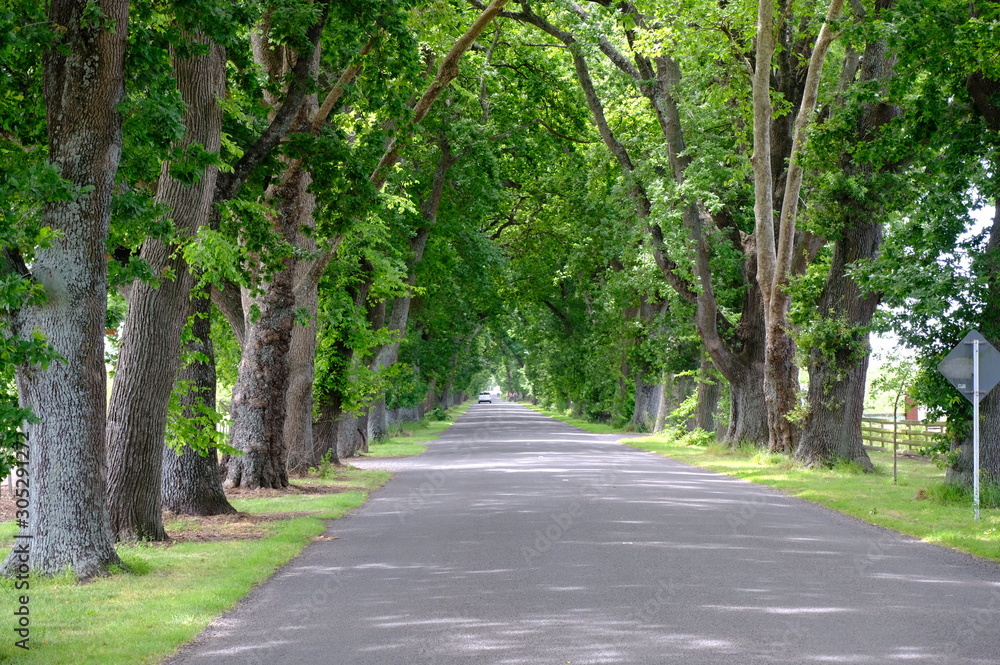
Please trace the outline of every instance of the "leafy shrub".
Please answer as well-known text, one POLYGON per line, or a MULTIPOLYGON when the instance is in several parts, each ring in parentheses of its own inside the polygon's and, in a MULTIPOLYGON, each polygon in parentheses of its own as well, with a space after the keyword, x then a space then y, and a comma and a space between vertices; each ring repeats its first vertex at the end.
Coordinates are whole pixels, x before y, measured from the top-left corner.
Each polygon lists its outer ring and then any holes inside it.
POLYGON ((444 409, 439 406, 436 406, 425 416, 429 419, 433 421, 444 421, 451 420, 451 416, 444 409))
POLYGON ((717 442, 716 436, 712 433, 700 428, 696 428, 686 432, 678 438, 678 441, 684 445, 705 447, 717 442))
POLYGON ((325 480, 331 478, 333 474, 332 450, 327 450, 321 458, 319 467, 309 467, 309 475, 315 475, 317 478, 325 480))

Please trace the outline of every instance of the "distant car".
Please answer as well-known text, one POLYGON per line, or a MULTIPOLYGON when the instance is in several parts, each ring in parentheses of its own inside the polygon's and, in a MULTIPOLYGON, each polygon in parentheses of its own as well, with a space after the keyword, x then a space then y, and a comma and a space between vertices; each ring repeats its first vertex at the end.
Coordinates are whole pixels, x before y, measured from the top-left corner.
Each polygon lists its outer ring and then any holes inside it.
POLYGON ((492 395, 489 391, 479 392, 478 399, 478 403, 480 404, 485 402, 492 403, 492 395))

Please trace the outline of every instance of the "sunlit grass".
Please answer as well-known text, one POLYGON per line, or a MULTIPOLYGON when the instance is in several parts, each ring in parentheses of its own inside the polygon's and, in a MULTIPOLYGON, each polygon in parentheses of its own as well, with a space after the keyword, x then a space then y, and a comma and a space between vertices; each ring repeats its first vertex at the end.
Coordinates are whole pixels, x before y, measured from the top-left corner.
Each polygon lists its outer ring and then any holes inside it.
POLYGON ((615 434, 622 433, 623 430, 608 424, 594 423, 584 419, 574 417, 568 412, 562 412, 554 410, 546 409, 540 406, 527 403, 521 403, 525 406, 541 414, 554 418, 572 426, 579 428, 592 433, 603 434, 615 434))
POLYGON ((417 455, 428 449, 426 444, 439 438, 442 433, 450 427, 453 422, 470 408, 472 402, 468 401, 445 410, 448 419, 435 420, 428 416, 416 423, 405 423, 390 430, 389 438, 381 442, 374 442, 369 447, 369 451, 364 455, 371 457, 393 457, 417 455))
POLYGON ((769 453, 752 446, 731 449, 715 443, 706 447, 686 445, 678 441, 673 434, 659 434, 653 436, 623 440, 627 445, 661 454, 676 460, 775 488, 869 522, 927 541, 988 558, 1000 559, 1000 509, 983 509, 980 522, 974 522, 970 495, 944 487, 944 470, 929 462, 906 458, 898 458, 898 482, 893 484, 891 451, 868 452, 875 466, 875 473, 864 473, 858 464, 847 462, 839 463, 830 469, 804 469, 788 456, 769 453))

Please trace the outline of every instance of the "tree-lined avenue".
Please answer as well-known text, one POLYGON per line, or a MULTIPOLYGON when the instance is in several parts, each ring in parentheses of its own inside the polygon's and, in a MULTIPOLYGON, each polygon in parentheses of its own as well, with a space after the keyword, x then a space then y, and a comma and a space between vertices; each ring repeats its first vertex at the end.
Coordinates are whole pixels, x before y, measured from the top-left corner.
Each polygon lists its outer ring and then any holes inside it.
POLYGON ((321 538, 178 655, 168 665, 334 664, 569 663, 946 663, 954 665, 994 663, 1000 646, 995 626, 1000 604, 1000 569, 997 565, 881 530, 776 491, 685 465, 616 443, 616 436, 589 434, 508 402, 475 405, 420 457, 363 464, 390 464, 398 472, 386 487, 354 515, 331 524, 327 539, 321 538))

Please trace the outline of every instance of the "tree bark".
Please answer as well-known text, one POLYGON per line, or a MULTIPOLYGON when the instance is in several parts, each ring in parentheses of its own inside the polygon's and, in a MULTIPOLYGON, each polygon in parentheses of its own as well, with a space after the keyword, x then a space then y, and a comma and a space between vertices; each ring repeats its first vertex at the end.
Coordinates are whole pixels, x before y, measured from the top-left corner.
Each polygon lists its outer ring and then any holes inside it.
POLYGON ((832 0, 812 52, 801 101, 796 117, 783 195, 780 200, 780 217, 776 230, 773 167, 776 154, 772 141, 771 71, 775 52, 775 29, 772 0, 759 0, 758 5, 757 39, 754 70, 752 78, 754 121, 753 138, 754 205, 758 279, 764 304, 765 328, 765 400, 767 407, 769 433, 768 448, 775 452, 794 452, 798 444, 799 429, 789 416, 798 404, 798 368, 795 362, 795 346, 788 319, 790 300, 786 285, 793 270, 797 212, 803 174, 800 157, 816 104, 823 65, 830 45, 835 37, 829 25, 840 16, 844 0, 832 0))
POLYGON ((338 424, 337 444, 338 458, 343 459, 353 457, 367 448, 367 414, 343 413, 338 424))
POLYGON ((659 432, 663 430, 666 425, 666 419, 669 415, 669 407, 668 392, 666 388, 669 376, 667 372, 661 372, 661 380, 657 403, 656 416, 653 427, 653 432, 659 432))
MULTIPOLYGON (((809 414, 796 458, 809 465, 828 464, 838 458, 852 460, 871 470, 872 464, 863 446, 861 431, 865 385, 870 349, 867 330, 880 299, 877 293, 863 293, 848 272, 850 267, 877 256, 883 235, 882 226, 886 213, 883 196, 877 196, 874 202, 855 196, 840 202, 838 209, 842 217, 833 224, 838 231, 829 272, 818 303, 818 316, 844 322, 850 327, 845 339, 832 341, 836 349, 832 357, 827 357, 821 348, 811 349, 809 356, 809 414)), ((856 124, 856 140, 861 144, 875 140, 880 129, 902 113, 900 107, 882 102, 865 102, 856 124)), ((892 74, 892 58, 883 40, 867 44, 862 60, 861 82, 886 81, 892 74)), ((857 163, 852 151, 841 156, 840 167, 846 176, 870 183, 866 190, 880 190, 872 164, 857 163)), ((883 12, 891 8, 894 0, 879 0, 875 11, 883 12)), ((881 172, 892 172, 897 166, 889 165, 881 167, 881 172)))
MULTIPOLYGON (((340 381, 333 387, 328 387, 317 396, 318 418, 313 426, 314 448, 315 452, 309 463, 317 464, 323 456, 329 452, 334 462, 339 464, 341 459, 341 451, 346 449, 346 444, 341 444, 341 421, 349 415, 343 409, 345 398, 347 377, 350 369, 356 361, 355 352, 348 345, 346 335, 340 334, 334 336, 335 341, 328 352, 329 372, 340 377, 340 381), (337 359, 337 366, 333 367, 333 359, 337 359)), ((361 266, 361 275, 348 291, 352 299, 354 308, 359 309, 365 306, 372 283, 373 266, 364 259, 361 266)), ((377 304, 369 306, 368 315, 369 322, 384 316, 384 310, 377 304)))
POLYGON ((635 378, 635 391, 633 411, 631 422, 633 429, 640 432, 650 432, 655 430, 660 401, 660 397, 667 392, 668 388, 666 384, 659 385, 646 383, 642 372, 637 372, 635 378))
POLYGON ((337 436, 338 424, 343 412, 339 401, 333 395, 318 402, 318 417, 313 426, 314 454, 314 463, 318 462, 325 455, 329 452, 331 460, 334 464, 340 464, 340 458, 338 453, 337 436))
MULTIPOLYGON (((181 442, 175 442, 180 450, 164 445, 162 456, 162 507, 177 514, 204 516, 237 513, 236 509, 228 502, 222 486, 217 452, 214 447, 200 452, 181 442)), ((216 376, 214 352, 210 332, 211 301, 208 297, 196 295, 190 301, 189 314, 195 316, 192 327, 192 339, 188 344, 187 351, 199 354, 200 358, 191 361, 179 371, 179 380, 189 385, 190 389, 182 398, 181 403, 184 408, 184 417, 193 418, 201 414, 203 409, 215 410, 216 376)))
MULTIPOLYGON (((313 432, 313 390, 317 339, 318 285, 311 286, 297 291, 296 308, 305 311, 309 319, 307 324, 296 323, 293 328, 289 352, 289 366, 290 378, 285 400, 286 410, 283 434, 288 450, 288 470, 298 473, 305 473, 316 460, 313 432)), ((303 228, 298 229, 298 246, 308 251, 316 249, 316 243, 311 232, 304 234, 303 229, 312 227, 311 219, 303 219, 303 228)), ((312 261, 298 260, 293 280, 298 285, 311 268, 312 261)))
MULTIPOLYGON (((156 286, 137 281, 129 290, 127 315, 122 328, 121 345, 108 411, 107 447, 109 468, 108 491, 112 530, 118 540, 163 540, 167 537, 161 521, 161 467, 169 398, 179 366, 180 337, 187 315, 189 297, 194 280, 177 246, 150 237, 143 245, 140 256, 149 263, 155 275, 173 274, 156 286)), ((222 111, 218 101, 225 95, 225 50, 198 33, 190 36, 192 44, 209 47, 206 54, 172 58, 177 85, 185 104, 184 123, 187 131, 178 148, 198 145, 215 154, 221 147, 222 111)), ((207 166, 198 181, 187 185, 170 176, 170 162, 163 162, 156 199, 171 209, 175 228, 180 238, 191 238, 200 226, 208 224, 218 167, 207 166)))
POLYGON ((721 390, 719 383, 714 375, 712 361, 703 353, 702 357, 697 388, 697 402, 694 420, 694 427, 712 433, 716 432, 716 417, 721 390))
MULTIPOLYGON (((225 487, 266 488, 282 489, 288 486, 287 460, 289 452, 285 438, 287 393, 291 382, 290 356, 297 304, 295 279, 297 259, 294 253, 282 258, 272 274, 264 276, 258 294, 244 293, 246 320, 246 337, 232 401, 232 447, 244 454, 227 456, 224 461, 226 469, 225 487)), ((275 234, 293 247, 300 241, 302 228, 310 223, 315 199, 307 190, 312 177, 299 160, 283 160, 285 167, 278 184, 269 186, 265 196, 273 205, 272 221, 275 234)), ((279 81, 289 71, 289 63, 307 57, 311 63, 310 71, 314 76, 319 66, 319 45, 310 53, 296 54, 269 41, 269 26, 265 21, 259 33, 254 33, 253 43, 255 59, 273 81, 279 81)), ((308 132, 318 111, 318 96, 314 93, 304 97, 291 127, 308 132)), ((269 92, 264 100, 278 112, 278 99, 269 92)), ((303 426, 300 415, 290 426, 293 431, 303 426)))
POLYGON ((50 164, 81 193, 75 200, 45 203, 40 223, 59 233, 50 247, 39 249, 31 266, 33 279, 46 290, 43 303, 27 305, 13 315, 13 331, 18 336, 26 339, 40 330, 63 359, 46 366, 21 366, 16 370, 21 406, 31 409, 41 422, 24 424, 29 485, 27 527, 21 528, 15 548, 3 566, 8 575, 24 566, 37 573, 50 574, 69 569, 82 579, 101 574, 120 561, 114 549, 106 499, 104 330, 107 290, 106 241, 109 229, 111 199, 122 148, 122 120, 117 108, 123 96, 128 3, 123 0, 103 0, 99 5, 105 19, 96 23, 86 18, 90 3, 83 0, 50 0, 48 20, 63 30, 43 57, 43 88, 46 107, 50 164))

